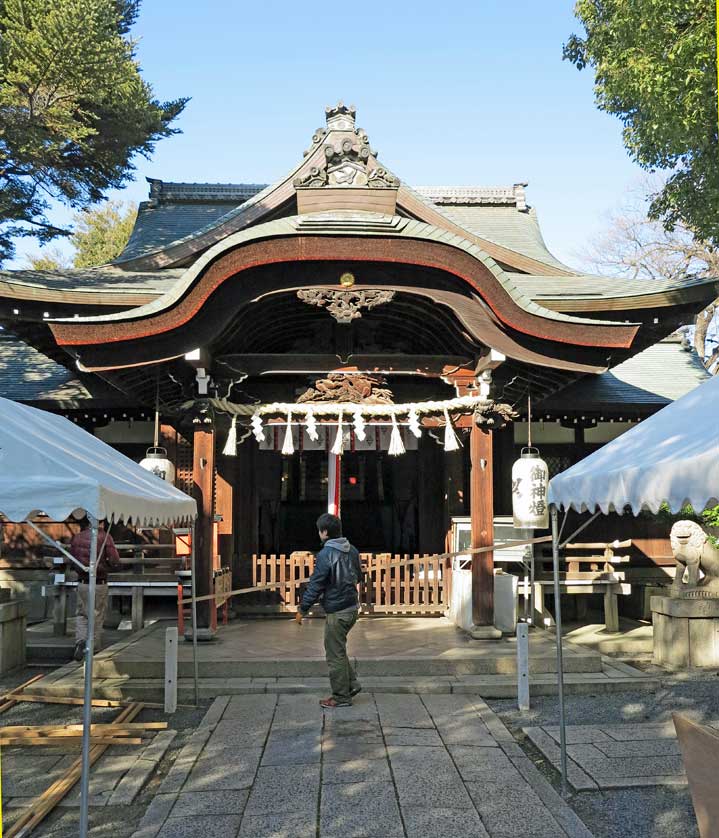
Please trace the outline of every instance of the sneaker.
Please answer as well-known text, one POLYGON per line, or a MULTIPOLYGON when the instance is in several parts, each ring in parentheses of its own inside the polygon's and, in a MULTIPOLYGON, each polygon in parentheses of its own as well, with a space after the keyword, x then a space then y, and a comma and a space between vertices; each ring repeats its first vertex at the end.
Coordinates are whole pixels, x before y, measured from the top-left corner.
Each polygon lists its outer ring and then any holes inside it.
POLYGON ((73 655, 73 659, 78 662, 82 661, 85 655, 85 651, 86 645, 85 641, 78 641, 75 646, 73 655))
POLYGON ((332 709, 340 707, 347 707, 352 706, 352 701, 338 701, 333 698, 334 697, 330 697, 319 701, 320 706, 327 709, 332 709))

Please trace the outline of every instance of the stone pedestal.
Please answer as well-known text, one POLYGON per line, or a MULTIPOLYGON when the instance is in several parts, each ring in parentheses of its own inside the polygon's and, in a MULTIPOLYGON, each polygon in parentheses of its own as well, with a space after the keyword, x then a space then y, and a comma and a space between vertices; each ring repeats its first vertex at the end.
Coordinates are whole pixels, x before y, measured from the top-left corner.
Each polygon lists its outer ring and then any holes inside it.
POLYGON ((4 673, 17 667, 24 666, 26 661, 26 635, 27 603, 18 599, 4 602, 0 602, 0 674, 4 673))
POLYGON ((686 598, 666 596, 652 596, 651 607, 653 623, 653 662, 674 669, 697 667, 719 667, 719 598, 686 598))

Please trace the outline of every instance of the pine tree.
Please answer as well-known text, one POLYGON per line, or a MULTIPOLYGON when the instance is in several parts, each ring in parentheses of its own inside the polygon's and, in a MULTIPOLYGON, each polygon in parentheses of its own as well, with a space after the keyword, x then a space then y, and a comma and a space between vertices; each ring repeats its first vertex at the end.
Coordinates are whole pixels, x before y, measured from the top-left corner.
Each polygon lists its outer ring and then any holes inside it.
POLYGON ((0 261, 13 255, 13 237, 34 236, 43 244, 59 236, 69 236, 72 230, 52 224, 47 214, 53 197, 80 211, 100 201, 109 189, 122 187, 131 179, 135 154, 149 156, 158 140, 178 132, 171 125, 187 103, 186 98, 162 103, 153 98, 152 89, 141 76, 128 33, 137 16, 140 0, 0 0, 0 261))

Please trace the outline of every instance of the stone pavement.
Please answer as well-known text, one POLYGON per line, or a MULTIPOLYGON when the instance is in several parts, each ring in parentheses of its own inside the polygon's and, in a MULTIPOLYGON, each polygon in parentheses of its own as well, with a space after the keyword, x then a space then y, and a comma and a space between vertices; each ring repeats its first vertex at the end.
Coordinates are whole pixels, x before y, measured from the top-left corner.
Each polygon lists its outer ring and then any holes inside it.
POLYGON ((235 695, 216 698, 200 726, 195 730, 163 780, 133 838, 180 838, 186 836, 237 838, 450 838, 460 835, 464 838, 592 838, 589 831, 523 752, 505 726, 481 699, 471 696, 362 693, 352 707, 323 712, 316 703, 320 695, 235 695))
MULTIPOLYGON (((663 722, 580 725, 567 725, 568 780, 576 791, 588 791, 647 786, 674 786, 688 784, 672 721, 663 722)), ((523 728, 524 732, 558 771, 560 762, 559 741, 559 728, 554 726, 523 728)), ((716 728, 719 723, 707 722, 716 728)))

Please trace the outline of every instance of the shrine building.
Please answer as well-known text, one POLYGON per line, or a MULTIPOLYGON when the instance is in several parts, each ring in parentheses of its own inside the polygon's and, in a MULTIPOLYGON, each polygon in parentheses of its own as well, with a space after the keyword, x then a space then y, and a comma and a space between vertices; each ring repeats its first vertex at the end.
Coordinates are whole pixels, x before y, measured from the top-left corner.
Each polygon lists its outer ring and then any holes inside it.
MULTIPOLYGON (((452 519, 468 518, 471 546, 492 545, 495 521, 512 513, 510 469, 530 436, 555 474, 694 387, 707 377, 700 359, 673 334, 718 295, 715 280, 630 280, 579 274, 548 252, 523 182, 503 187, 414 187, 381 162, 366 132, 356 125, 354 107, 327 107, 326 124, 311 135, 308 147, 285 177, 273 184, 191 183, 152 179, 129 242, 115 262, 89 269, 0 271, 0 394, 64 415, 138 461, 153 444, 154 413, 159 406, 162 445, 175 468, 175 484, 198 497, 201 514, 197 537, 198 595, 209 593, 217 570, 231 567, 234 587, 296 573, 290 557, 317 549, 316 517, 328 508, 341 510, 346 534, 375 565, 382 556, 436 555, 451 546, 452 519), (335 404, 358 407, 337 415, 335 404)), ((473 599, 475 624, 492 624, 492 552, 475 559, 473 599)), ((403 613, 377 576, 368 594, 379 611, 403 613)), ((406 594, 430 577, 428 569, 396 577, 406 594)), ((296 606, 281 595, 273 601, 279 608, 296 606)))

